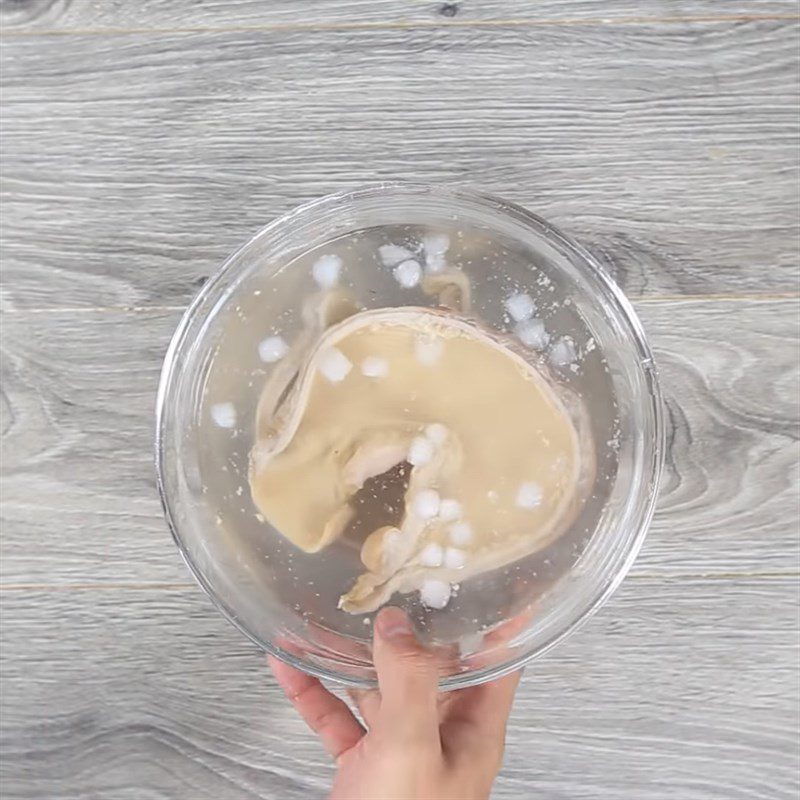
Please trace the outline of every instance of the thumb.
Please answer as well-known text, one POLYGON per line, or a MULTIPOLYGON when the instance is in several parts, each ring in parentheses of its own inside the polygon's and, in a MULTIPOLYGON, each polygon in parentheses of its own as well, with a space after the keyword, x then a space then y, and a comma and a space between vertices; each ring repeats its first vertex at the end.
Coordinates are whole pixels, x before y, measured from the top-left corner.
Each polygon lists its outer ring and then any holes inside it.
POLYGON ((376 619, 373 654, 381 696, 379 723, 386 731, 410 739, 418 739, 432 735, 439 741, 437 700, 438 684, 438 672, 435 658, 420 645, 416 638, 412 624, 405 612, 397 608, 388 607, 381 610, 376 619))

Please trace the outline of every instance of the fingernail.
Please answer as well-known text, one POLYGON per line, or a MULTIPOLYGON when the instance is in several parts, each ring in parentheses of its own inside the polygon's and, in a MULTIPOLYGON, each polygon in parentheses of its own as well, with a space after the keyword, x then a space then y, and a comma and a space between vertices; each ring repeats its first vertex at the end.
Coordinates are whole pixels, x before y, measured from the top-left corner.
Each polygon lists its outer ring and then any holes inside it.
POLYGON ((376 621, 376 627, 380 636, 385 639, 390 639, 405 636, 413 635, 413 628, 409 619, 405 612, 398 608, 392 607, 388 607, 383 609, 378 615, 376 621))

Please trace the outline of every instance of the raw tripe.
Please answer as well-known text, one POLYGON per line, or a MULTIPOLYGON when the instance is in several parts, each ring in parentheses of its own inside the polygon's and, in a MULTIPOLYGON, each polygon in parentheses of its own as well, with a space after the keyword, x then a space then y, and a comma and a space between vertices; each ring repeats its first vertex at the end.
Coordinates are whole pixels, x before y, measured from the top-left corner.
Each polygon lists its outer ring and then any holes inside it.
POLYGON ((447 605, 453 586, 476 574, 501 567, 551 544, 575 518, 594 473, 593 451, 582 405, 550 381, 546 366, 532 367, 509 338, 491 333, 451 311, 411 307, 360 311, 346 295, 335 290, 319 295, 306 310, 306 330, 268 379, 259 404, 256 442, 252 452, 250 481, 253 500, 261 513, 282 535, 306 552, 316 553, 344 535, 357 514, 354 497, 370 479, 394 470, 403 480, 404 505, 398 520, 374 530, 361 544, 360 554, 365 570, 340 598, 340 607, 355 614, 376 610, 396 592, 420 591, 423 602, 438 609, 447 605))

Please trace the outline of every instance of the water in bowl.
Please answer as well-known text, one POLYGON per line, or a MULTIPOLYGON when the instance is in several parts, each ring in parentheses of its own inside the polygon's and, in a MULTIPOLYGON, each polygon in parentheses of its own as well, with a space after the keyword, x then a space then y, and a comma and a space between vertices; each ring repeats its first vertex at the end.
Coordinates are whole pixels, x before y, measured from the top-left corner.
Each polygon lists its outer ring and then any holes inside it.
MULTIPOLYGON (((258 590, 259 603, 270 603, 263 611, 284 620, 277 640, 291 651, 293 638, 317 641, 319 652, 348 653, 356 660, 371 636, 370 617, 347 614, 337 608, 337 600, 362 570, 354 538, 346 536, 315 555, 302 552, 269 526, 251 501, 248 480, 248 457, 253 444, 256 407, 265 378, 273 367, 259 357, 259 343, 275 335, 289 342, 302 331, 301 301, 319 288, 312 274, 313 266, 323 255, 338 255, 343 262, 338 285, 352 293, 365 309, 434 304, 418 285, 408 289, 380 257, 380 247, 390 244, 405 248, 423 265, 426 255, 447 248, 440 258, 469 277, 472 299, 471 315, 498 331, 513 333, 515 325, 505 302, 516 293, 531 296, 549 337, 546 345, 534 336, 531 359, 544 355, 556 380, 577 394, 587 406, 598 461, 592 493, 575 522, 554 544, 504 568, 466 580, 444 610, 426 609, 416 593, 395 597, 393 602, 407 609, 425 641, 442 644, 459 642, 468 649, 480 632, 520 614, 534 614, 550 588, 575 568, 606 502, 617 468, 618 410, 603 349, 598 347, 589 314, 575 302, 564 272, 555 270, 546 256, 478 228, 456 226, 431 229, 420 226, 382 226, 359 230, 280 264, 268 263, 236 289, 235 301, 221 305, 215 320, 216 342, 205 368, 194 425, 185 434, 193 438, 198 454, 198 480, 215 531, 206 538, 207 558, 235 563, 258 590)), ((376 508, 367 502, 359 514, 365 531, 375 522, 376 508)), ((370 494, 383 498, 394 484, 372 486, 370 494)))

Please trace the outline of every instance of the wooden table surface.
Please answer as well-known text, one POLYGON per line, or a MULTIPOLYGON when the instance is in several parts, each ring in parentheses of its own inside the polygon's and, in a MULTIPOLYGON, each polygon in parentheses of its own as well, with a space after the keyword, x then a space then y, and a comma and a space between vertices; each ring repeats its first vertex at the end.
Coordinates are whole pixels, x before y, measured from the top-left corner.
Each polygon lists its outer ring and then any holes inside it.
POLYGON ((181 563, 162 518, 151 462, 154 392, 165 347, 186 303, 229 252, 264 223, 304 200, 375 179, 402 178, 481 187, 527 205, 581 240, 615 274, 642 316, 660 365, 670 427, 666 473, 656 518, 637 564, 617 595, 578 633, 528 668, 510 725, 506 763, 493 796, 498 799, 797 800, 799 781, 798 530, 798 261, 800 257, 798 110, 800 31, 797 0, 269 0, 2 0, 2 673, 2 800, 322 798, 332 776, 327 757, 280 695, 258 652, 216 613, 181 563))

